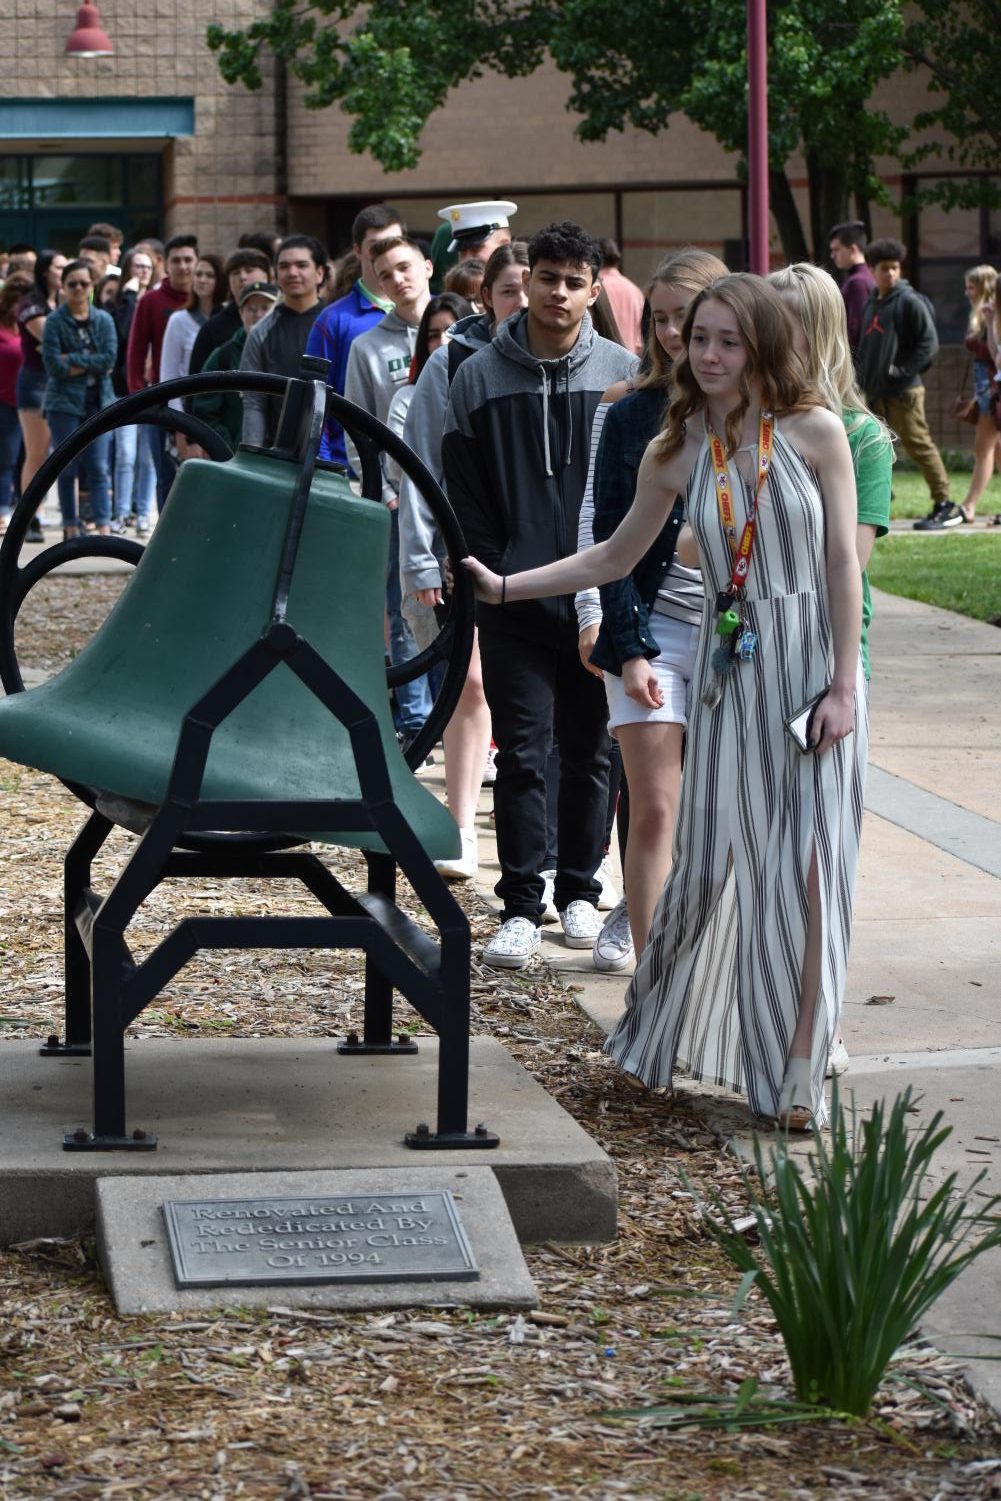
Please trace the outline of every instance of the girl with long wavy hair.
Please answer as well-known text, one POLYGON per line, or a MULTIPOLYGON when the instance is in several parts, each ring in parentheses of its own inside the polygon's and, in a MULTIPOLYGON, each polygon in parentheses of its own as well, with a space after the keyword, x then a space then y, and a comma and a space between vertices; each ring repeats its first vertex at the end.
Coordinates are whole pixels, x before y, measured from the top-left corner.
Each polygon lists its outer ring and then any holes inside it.
POLYGON ((737 274, 721 278, 694 299, 686 319, 666 424, 642 459, 634 503, 612 537, 571 559, 504 579, 469 559, 480 598, 497 605, 622 578, 640 560, 682 494, 698 548, 705 598, 672 867, 620 1021, 605 1046, 625 1071, 649 1087, 671 1084, 676 1066, 699 1078, 747 1092, 754 1113, 798 1130, 827 1120, 823 1078, 843 999, 861 818, 861 788, 867 748, 867 704, 860 656, 861 582, 855 547, 856 501, 851 451, 841 418, 828 410, 794 350, 794 322, 780 295, 757 276, 737 274), (798 742, 788 725, 802 716, 807 726, 798 742))

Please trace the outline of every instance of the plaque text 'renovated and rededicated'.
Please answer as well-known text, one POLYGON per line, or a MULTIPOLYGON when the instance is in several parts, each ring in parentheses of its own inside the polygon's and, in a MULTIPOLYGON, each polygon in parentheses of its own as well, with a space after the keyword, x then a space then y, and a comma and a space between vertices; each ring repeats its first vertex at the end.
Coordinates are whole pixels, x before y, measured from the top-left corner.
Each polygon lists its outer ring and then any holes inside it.
POLYGON ((177 1287, 352 1282, 474 1280, 480 1274, 450 1190, 397 1194, 378 1193, 325 1197, 164 1201, 163 1209, 177 1287))

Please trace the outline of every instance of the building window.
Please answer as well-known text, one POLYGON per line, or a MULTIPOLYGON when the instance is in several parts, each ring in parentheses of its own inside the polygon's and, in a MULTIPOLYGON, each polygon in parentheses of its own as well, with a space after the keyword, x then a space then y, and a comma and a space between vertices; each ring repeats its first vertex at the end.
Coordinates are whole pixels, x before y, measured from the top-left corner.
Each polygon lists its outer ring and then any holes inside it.
POLYGON ((25 243, 73 254, 91 222, 109 221, 123 229, 127 245, 145 236, 162 234, 163 218, 162 157, 151 153, 38 153, 31 155, 0 155, 0 244, 25 243))

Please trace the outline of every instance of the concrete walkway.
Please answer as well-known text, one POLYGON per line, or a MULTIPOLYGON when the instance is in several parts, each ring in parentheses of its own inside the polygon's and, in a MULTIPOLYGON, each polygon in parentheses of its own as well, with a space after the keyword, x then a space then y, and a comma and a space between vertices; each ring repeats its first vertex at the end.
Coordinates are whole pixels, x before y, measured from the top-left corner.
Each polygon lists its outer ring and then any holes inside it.
MULTIPOLYGON (((870 770, 843 1032, 853 1063, 842 1084, 862 1110, 912 1084, 921 1097, 916 1124, 941 1111, 952 1132, 939 1154, 939 1176, 955 1171, 962 1188, 983 1168, 987 1174, 978 1192, 1001 1194, 1001 630, 940 610, 877 592, 871 641, 873 661, 870 770)), ((945 1352, 1001 1357, 1001 1254, 1000 1250, 984 1256, 938 1303, 923 1326, 945 1352)), ((572 986, 584 1011, 607 1032, 620 1014, 626 980, 594 973, 589 956, 563 948, 559 928, 544 928, 543 957, 572 986)), ((730 1096, 698 1089, 702 1107, 739 1151, 748 1152, 752 1138, 730 1096)), ((479 890, 491 904, 498 874, 487 792, 481 801, 479 890)), ((969 1372, 979 1391, 1001 1409, 1001 1363, 973 1358, 969 1372)))

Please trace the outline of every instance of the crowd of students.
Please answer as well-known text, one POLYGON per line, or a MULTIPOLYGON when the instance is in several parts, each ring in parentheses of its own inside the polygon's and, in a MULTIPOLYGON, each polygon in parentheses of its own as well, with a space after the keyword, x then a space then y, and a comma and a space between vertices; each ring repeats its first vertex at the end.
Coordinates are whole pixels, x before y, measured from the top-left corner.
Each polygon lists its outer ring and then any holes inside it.
MULTIPOLYGON (((676 1068, 747 1092, 755 1112, 797 1126, 824 1119, 824 1072, 847 1062, 840 1031, 867 748, 867 558, 889 523, 891 428, 924 469, 934 498, 929 530, 971 518, 997 448, 985 424, 998 346, 993 274, 979 267, 967 277, 978 400, 985 399, 975 478, 963 507, 954 507, 924 419, 921 374, 937 347, 929 308, 899 277, 903 248, 889 239, 866 246, 860 225, 837 225, 830 244, 844 284, 804 263, 763 278, 733 273, 714 255, 693 247, 666 257, 643 292, 621 276, 618 247, 565 220, 513 241, 510 203, 449 205, 433 246, 413 238, 394 207, 373 204, 354 220, 351 253, 332 269, 323 245, 308 235, 248 237, 223 261, 184 235, 132 247, 117 278, 92 257, 116 246, 96 228, 73 261, 43 250, 22 289, 15 270, 0 293, 0 361, 19 343, 14 403, 27 479, 48 448, 115 396, 204 368, 297 373, 304 353, 327 360, 330 385, 399 432, 443 485, 464 531, 478 595, 476 639, 465 688, 444 735, 446 792, 462 847, 439 871, 456 880, 476 873, 475 806, 484 776, 493 777, 501 914, 482 956, 489 966, 522 968, 538 950, 541 922, 558 920, 568 947, 591 950, 599 969, 635 972, 610 1049, 628 1075, 651 1088, 669 1083, 676 1068), (603 865, 615 815, 626 889, 618 901, 603 865)), ((385 587, 389 656, 402 663, 430 642, 449 579, 434 518, 410 480, 386 462, 381 497, 394 516, 385 587)), ((93 444, 81 459, 93 527, 148 531, 176 464, 204 453, 187 435, 142 425, 93 444)), ((186 404, 231 446, 272 442, 280 404, 265 395, 209 395, 186 404)), ((405 746, 425 723, 435 685, 423 679, 395 691, 398 730, 405 746)), ((360 460, 339 422, 327 419, 320 459, 356 480, 360 460)), ((68 470, 58 485, 65 536, 79 528, 76 476, 68 470)), ((12 504, 12 460, 0 501, 0 518, 12 504)), ((3 456, 11 453, 9 413, 0 429, 3 456)))

